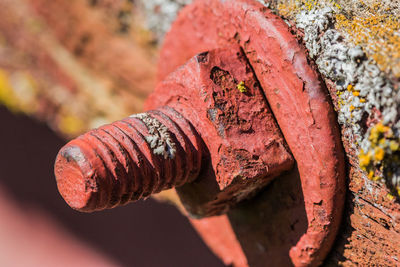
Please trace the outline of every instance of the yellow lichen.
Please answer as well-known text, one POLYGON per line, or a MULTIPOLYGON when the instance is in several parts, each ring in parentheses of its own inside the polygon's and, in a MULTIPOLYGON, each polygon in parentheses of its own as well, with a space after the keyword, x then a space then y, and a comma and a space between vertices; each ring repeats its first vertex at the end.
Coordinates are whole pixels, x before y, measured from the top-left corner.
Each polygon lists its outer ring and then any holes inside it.
POLYGON ((352 91, 353 89, 353 85, 351 84, 350 83, 347 87, 348 92, 349 91, 352 91))
POLYGON ((245 85, 244 81, 242 81, 237 85, 237 89, 242 93, 246 93, 247 91, 247 87, 245 85))
POLYGON ((361 151, 359 155, 359 159, 360 167, 364 170, 366 170, 367 166, 369 165, 371 161, 372 153, 370 152, 369 151, 366 155, 361 149, 361 151))
POLYGON ((367 10, 364 15, 345 16, 344 14, 337 14, 335 27, 349 36, 348 41, 356 45, 361 45, 369 57, 373 58, 381 69, 388 72, 392 72, 395 76, 400 77, 400 25, 399 18, 391 15, 386 12, 383 12, 379 9, 380 3, 375 1, 371 6, 367 6, 367 10))
POLYGON ((385 153, 385 151, 380 147, 376 147, 374 153, 374 160, 378 161, 382 161, 384 157, 385 153))
POLYGON ((373 176, 371 180, 376 182, 377 181, 381 180, 382 178, 379 176, 373 176))
POLYGON ((387 137, 391 137, 392 136, 392 132, 390 128, 391 127, 385 126, 381 123, 378 123, 372 128, 371 129, 369 137, 369 140, 374 144, 378 143, 378 141, 383 135, 383 134, 387 133, 387 137))
POLYGON ((371 181, 374 177, 374 170, 373 172, 372 170, 368 172, 368 177, 371 181))
MULTIPOLYGON (((277 5, 277 9, 278 9, 280 14, 283 16, 290 18, 293 18, 293 16, 298 10, 302 10, 304 9, 306 5, 305 3, 306 1, 299 0, 295 0, 293 1, 279 1, 277 5)), ((309 6, 309 3, 307 3, 307 6, 309 6)))
POLYGON ((380 140, 379 138, 378 144, 383 146, 384 145, 385 145, 387 141, 386 138, 381 138, 380 140))
POLYGON ((399 150, 399 142, 393 140, 391 141, 390 142, 389 146, 392 151, 396 151, 399 150))
MULTIPOLYGON (((377 181, 384 177, 390 181, 394 174, 395 169, 400 165, 400 157, 399 152, 400 144, 400 140, 394 136, 392 129, 388 126, 380 122, 373 126, 369 131, 368 139, 370 143, 368 147, 368 151, 360 150, 359 155, 359 162, 361 169, 367 172, 367 177, 373 181, 377 181)), ((394 193, 397 190, 393 190, 394 193)))
POLYGON ((395 197, 391 194, 389 193, 388 192, 387 197, 389 200, 393 200, 394 198, 395 197))
POLYGON ((341 10, 341 6, 334 0, 319 1, 317 0, 295 0, 289 1, 281 0, 277 3, 276 7, 279 11, 280 15, 281 15, 288 18, 294 18, 294 15, 300 10, 306 10, 310 11, 316 8, 321 8, 328 5, 333 8, 337 10, 341 10))

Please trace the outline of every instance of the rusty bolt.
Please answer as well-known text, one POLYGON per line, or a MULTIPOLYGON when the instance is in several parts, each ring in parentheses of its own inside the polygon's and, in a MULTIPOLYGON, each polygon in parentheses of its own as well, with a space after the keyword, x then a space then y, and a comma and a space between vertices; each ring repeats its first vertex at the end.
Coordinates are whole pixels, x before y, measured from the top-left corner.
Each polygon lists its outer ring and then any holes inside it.
POLYGON ((197 177, 201 164, 202 152, 200 138, 191 124, 172 108, 164 107, 155 110, 135 115, 91 131, 73 140, 61 149, 56 160, 55 171, 59 191, 69 205, 73 208, 82 211, 90 211, 109 208, 147 197, 154 193, 190 182, 197 177))
POLYGON ((223 49, 217 49, 197 55, 159 84, 146 104, 153 109, 145 113, 138 114, 91 131, 73 140, 61 149, 56 160, 55 171, 59 191, 70 206, 81 211, 91 211, 110 208, 143 198, 166 189, 175 187, 184 205, 189 213, 197 217, 204 217, 223 213, 238 202, 253 195, 284 171, 291 169, 294 161, 283 138, 259 86, 258 82, 240 47, 233 45, 223 49))

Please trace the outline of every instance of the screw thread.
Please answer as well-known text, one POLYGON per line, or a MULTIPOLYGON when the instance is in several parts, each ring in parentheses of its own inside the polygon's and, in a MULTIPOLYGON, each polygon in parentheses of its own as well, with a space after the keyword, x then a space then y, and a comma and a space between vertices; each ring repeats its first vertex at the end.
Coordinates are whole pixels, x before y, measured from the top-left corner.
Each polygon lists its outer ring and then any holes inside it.
POLYGON ((75 209, 88 212, 113 207, 149 197, 150 195, 175 186, 180 186, 195 179, 198 175, 201 166, 202 156, 202 142, 194 128, 181 114, 169 107, 163 107, 155 110, 135 115, 91 131, 71 141, 60 150, 55 163, 55 173, 59 191, 68 204, 75 209))

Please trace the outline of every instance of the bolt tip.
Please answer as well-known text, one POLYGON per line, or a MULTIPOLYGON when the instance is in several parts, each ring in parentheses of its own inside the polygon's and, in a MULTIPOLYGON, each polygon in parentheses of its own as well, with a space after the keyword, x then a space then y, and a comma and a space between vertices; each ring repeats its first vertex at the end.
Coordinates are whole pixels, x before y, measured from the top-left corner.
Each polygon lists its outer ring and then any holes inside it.
POLYGON ((95 192, 97 192, 97 188, 95 185, 95 180, 93 176, 93 172, 90 168, 87 158, 82 150, 79 146, 75 146, 71 144, 66 144, 59 152, 56 159, 54 169, 58 190, 66 202, 74 209, 81 211, 91 211, 91 203, 95 192))

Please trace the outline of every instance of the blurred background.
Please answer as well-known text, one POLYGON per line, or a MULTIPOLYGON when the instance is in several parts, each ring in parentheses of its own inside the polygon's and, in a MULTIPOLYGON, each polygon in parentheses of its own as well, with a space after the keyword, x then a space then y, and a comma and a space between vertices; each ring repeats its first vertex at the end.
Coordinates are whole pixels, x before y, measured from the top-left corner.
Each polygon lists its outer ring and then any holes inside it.
POLYGON ((155 86, 158 48, 164 34, 177 11, 186 1, 154 1, 104 0, 0 0, 0 120, 1 124, 0 131, 0 266, 223 266, 204 244, 185 217, 174 206, 153 199, 106 211, 90 214, 79 213, 69 208, 58 194, 53 173, 53 163, 58 150, 70 139, 90 129, 141 111, 145 99, 155 86))

